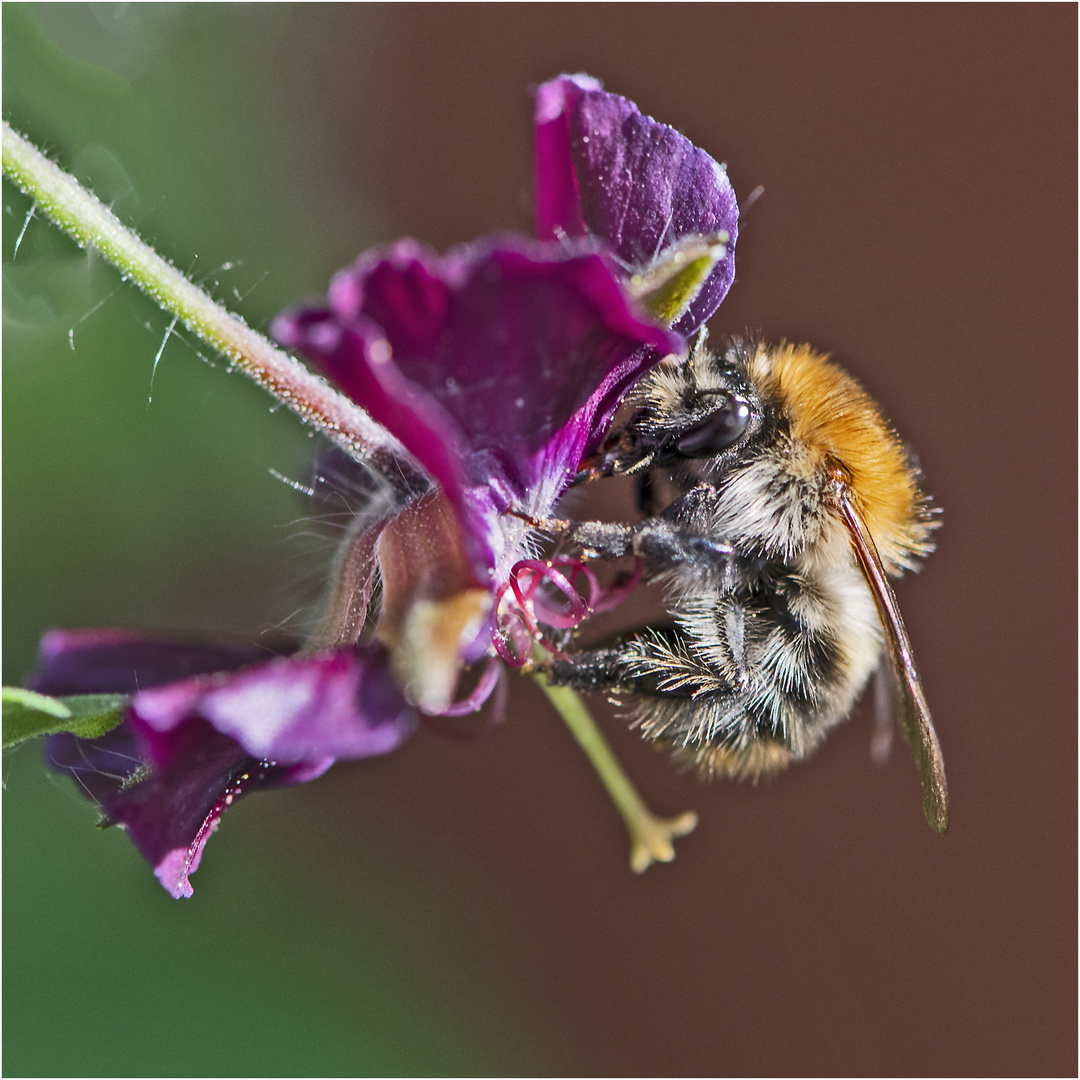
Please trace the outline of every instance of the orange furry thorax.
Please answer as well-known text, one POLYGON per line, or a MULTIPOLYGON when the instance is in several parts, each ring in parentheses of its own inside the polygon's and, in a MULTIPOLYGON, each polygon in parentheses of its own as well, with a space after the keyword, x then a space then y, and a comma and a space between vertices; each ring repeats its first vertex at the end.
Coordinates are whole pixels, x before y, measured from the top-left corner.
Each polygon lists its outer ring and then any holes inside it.
POLYGON ((798 455, 800 468, 824 469, 831 458, 841 463, 851 476, 851 485, 888 569, 894 573, 911 566, 931 549, 929 535, 932 525, 925 498, 918 487, 918 474, 901 441, 876 404, 854 378, 809 346, 781 343, 775 346, 759 345, 750 359, 748 374, 761 393, 777 402, 788 426, 793 455, 798 455))

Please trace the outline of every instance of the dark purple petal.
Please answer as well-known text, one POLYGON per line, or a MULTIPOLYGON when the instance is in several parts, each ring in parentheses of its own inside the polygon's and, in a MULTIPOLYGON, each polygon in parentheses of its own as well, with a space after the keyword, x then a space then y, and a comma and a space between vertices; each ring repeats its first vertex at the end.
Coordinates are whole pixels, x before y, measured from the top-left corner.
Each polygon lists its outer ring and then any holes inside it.
POLYGON ((252 758, 237 743, 199 719, 186 723, 157 747, 161 762, 144 777, 138 771, 144 768, 147 749, 131 728, 124 725, 98 740, 81 740, 69 735, 53 736, 48 742, 47 758, 55 770, 70 773, 88 795, 100 803, 109 821, 125 828, 139 852, 153 867, 160 882, 174 898, 191 897, 193 890, 187 877, 197 869, 207 840, 216 829, 224 810, 249 791, 309 781, 332 765, 332 757, 280 767, 252 758))
POLYGON ((100 803, 109 819, 125 828, 166 889, 176 898, 193 893, 187 876, 197 868, 204 845, 228 806, 252 790, 304 782, 322 774, 338 757, 358 758, 392 752, 415 730, 418 720, 390 675, 386 651, 377 642, 311 657, 276 659, 232 672, 218 671, 177 682, 162 682, 179 669, 204 668, 217 662, 240 663, 244 649, 195 646, 142 639, 125 631, 52 631, 42 644, 43 667, 34 682, 58 692, 130 692, 141 685, 124 724, 98 740, 81 740, 66 734, 48 739, 47 757, 54 769, 71 774, 86 794, 100 803))
POLYGON ((498 546, 489 537, 491 513, 534 504, 536 491, 542 487, 548 510, 572 479, 585 446, 629 382, 662 356, 682 348, 683 341, 633 311, 607 259, 593 250, 559 244, 541 245, 504 237, 457 249, 441 257, 410 240, 367 254, 333 280, 327 308, 298 310, 278 318, 273 331, 285 344, 304 353, 408 448, 451 498, 476 558, 478 581, 498 546))
POLYGON ((482 452, 502 462, 507 476, 525 488, 537 483, 533 458, 590 398, 612 370, 643 345, 664 355, 681 347, 681 341, 632 311, 607 261, 596 253, 569 254, 562 245, 540 246, 503 238, 453 250, 442 258, 412 241, 401 241, 385 251, 369 252, 332 282, 329 309, 305 309, 278 319, 273 331, 286 344, 303 352, 404 443, 450 494, 456 482, 445 461, 456 454, 469 481, 477 482, 475 455, 482 452), (434 452, 429 445, 441 439, 446 450, 434 452))
POLYGON ((542 239, 590 234, 608 243, 627 267, 636 270, 649 266, 666 248, 686 237, 729 233, 728 255, 718 263, 674 329, 689 337, 717 310, 734 278, 734 251, 738 226, 738 206, 724 168, 675 130, 644 115, 628 99, 604 92, 596 80, 580 75, 558 77, 535 90, 537 235, 542 239))
POLYGON ((46 739, 45 752, 47 764, 54 769, 71 775, 85 795, 104 806, 136 772, 146 767, 146 755, 133 730, 126 724, 122 724, 98 739, 81 739, 69 733, 63 733, 50 736, 46 739))
POLYGON ((37 667, 27 684, 36 691, 56 696, 105 693, 128 693, 201 674, 244 667, 264 660, 282 650, 259 645, 221 642, 179 641, 149 636, 125 629, 100 629, 46 631, 40 643, 37 667))
POLYGON ((391 349, 380 326, 361 317, 344 324, 331 309, 309 308, 281 316, 274 324, 274 335, 284 344, 305 354, 352 399, 360 404, 379 423, 398 438, 435 481, 458 500, 466 482, 460 465, 465 448, 450 416, 437 399, 414 386, 395 363, 389 362, 391 349))

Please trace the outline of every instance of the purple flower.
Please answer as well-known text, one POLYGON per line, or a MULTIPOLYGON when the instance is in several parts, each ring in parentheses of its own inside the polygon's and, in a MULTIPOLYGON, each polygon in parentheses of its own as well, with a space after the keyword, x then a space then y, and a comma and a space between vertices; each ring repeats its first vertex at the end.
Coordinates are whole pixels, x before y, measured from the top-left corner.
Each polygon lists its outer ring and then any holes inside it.
POLYGON ((519 661, 538 622, 568 627, 599 601, 594 577, 588 604, 573 586, 581 567, 538 563, 529 522, 549 517, 588 453, 599 444, 628 389, 650 367, 673 352, 713 313, 731 284, 738 209, 724 171, 702 151, 584 76, 556 78, 536 91, 538 240, 507 236, 487 238, 440 255, 409 239, 367 253, 333 279, 326 301, 284 313, 273 325, 278 340, 300 352, 397 439, 424 477, 360 508, 335 565, 325 615, 301 652, 269 659, 260 650, 156 642, 112 631, 47 634, 34 687, 44 693, 134 693, 124 725, 97 741, 54 736, 48 750, 54 767, 71 772, 133 840, 173 897, 192 894, 188 879, 225 808, 250 790, 311 780, 338 758, 366 757, 394 750, 416 729, 417 711, 447 715, 478 706, 495 682, 491 666, 464 704, 452 705, 461 668, 492 654, 519 661), (654 283, 676 280, 662 320, 639 305, 654 283), (502 597, 532 611, 502 639, 499 606, 502 597), (361 639, 377 577, 384 587, 373 633, 361 639), (705 240, 709 257, 688 275, 686 250, 705 240), (564 614, 537 592, 545 584, 562 591, 570 607, 564 614))
POLYGON ((488 589, 493 578, 504 578, 519 549, 520 526, 504 520, 508 510, 543 517, 573 479, 587 441, 601 433, 608 413, 633 381, 660 358, 683 347, 683 340, 635 310, 620 284, 617 268, 591 245, 542 244, 511 237, 484 240, 439 256, 409 239, 366 254, 332 281, 326 305, 298 309, 277 319, 273 332, 284 344, 303 353, 403 444, 443 491, 459 521, 474 584, 488 589))
POLYGON ((113 822, 124 827, 163 885, 175 897, 192 895, 189 875, 197 868, 206 842, 227 807, 249 791, 304 782, 322 774, 336 759, 374 756, 394 750, 414 731, 418 720, 389 673, 386 652, 375 642, 316 656, 265 658, 266 652, 253 647, 186 643, 147 639, 125 631, 51 631, 43 640, 33 687, 49 695, 88 692, 134 694, 125 723, 98 740, 82 740, 66 733, 49 738, 47 755, 53 768, 70 773, 113 822))
POLYGON ((603 239, 632 273, 649 269, 666 252, 687 238, 726 235, 727 255, 718 262, 687 309, 675 322, 673 328, 688 338, 709 319, 724 298, 734 278, 734 250, 738 228, 738 206, 724 168, 678 132, 642 114, 631 100, 603 91, 599 82, 585 75, 560 76, 535 89, 536 161, 536 225, 539 238, 595 236, 603 239))

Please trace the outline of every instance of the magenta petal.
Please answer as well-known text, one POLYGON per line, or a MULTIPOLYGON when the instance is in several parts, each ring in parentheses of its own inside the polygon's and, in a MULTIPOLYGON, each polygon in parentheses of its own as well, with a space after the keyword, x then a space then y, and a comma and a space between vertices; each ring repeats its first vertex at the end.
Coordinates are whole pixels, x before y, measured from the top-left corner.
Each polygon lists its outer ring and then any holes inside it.
POLYGON ((583 215, 582 201, 572 148, 571 117, 575 106, 583 92, 602 91, 602 83, 588 76, 581 74, 574 76, 563 76, 549 81, 534 89, 535 161, 535 211, 537 236, 541 238, 582 237, 589 231, 583 215))
POLYGON ((329 309, 307 309, 282 316, 273 330, 284 343, 303 352, 404 443, 454 500, 462 483, 487 484, 494 469, 521 497, 543 479, 537 472, 553 442, 567 425, 593 433, 595 408, 586 409, 601 385, 644 346, 653 351, 633 366, 636 373, 661 356, 683 347, 681 339, 633 312, 608 262, 598 254, 498 237, 438 256, 412 241, 402 241, 383 252, 370 252, 332 282, 329 309))
POLYGON ((644 115, 626 98, 604 92, 596 81, 585 76, 562 76, 540 86, 535 93, 537 234, 542 238, 590 234, 605 240, 631 270, 646 267, 668 247, 686 237, 728 233, 727 256, 720 261, 674 329, 689 337, 713 314, 728 291, 734 276, 734 251, 738 228, 738 206, 724 168, 675 130, 644 115))
POLYGON ((207 676, 142 692, 131 703, 134 722, 150 750, 152 760, 159 766, 172 751, 170 744, 160 753, 161 738, 196 716, 209 722, 216 730, 232 738, 251 756, 264 760, 290 764, 326 758, 360 758, 387 753, 397 748, 415 730, 417 719, 392 678, 385 649, 375 642, 354 648, 305 658, 280 659, 225 676, 207 676))
POLYGON ((489 570, 505 555, 499 534, 498 515, 512 507, 544 516, 572 480, 586 446, 604 424, 629 383, 665 354, 683 349, 683 339, 634 311, 609 260, 587 245, 546 244, 500 236, 438 255, 409 239, 367 254, 333 279, 327 307, 298 309, 275 320, 274 333, 283 343, 303 353, 404 444, 447 495, 458 519, 476 583, 487 583, 489 570))

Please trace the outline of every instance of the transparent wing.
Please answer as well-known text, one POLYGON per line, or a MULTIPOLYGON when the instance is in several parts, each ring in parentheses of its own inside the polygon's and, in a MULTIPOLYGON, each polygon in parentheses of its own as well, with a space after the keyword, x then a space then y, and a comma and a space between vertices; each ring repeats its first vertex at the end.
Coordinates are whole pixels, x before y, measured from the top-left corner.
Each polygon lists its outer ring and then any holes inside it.
POLYGON ((885 633, 886 646, 896 679, 898 720, 903 734, 910 745, 922 780, 924 813, 929 824, 940 834, 947 832, 949 816, 947 787, 940 745, 932 723, 906 631, 899 609, 872 536, 861 513, 851 500, 849 486, 843 479, 836 479, 836 502, 851 535, 852 544, 877 606, 885 633))

